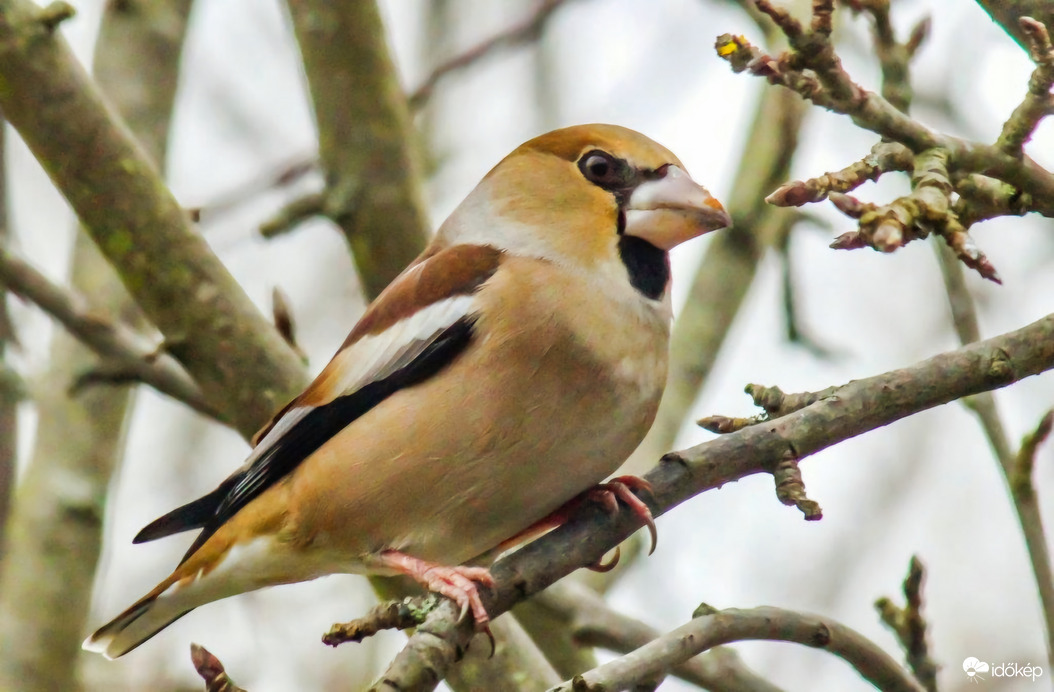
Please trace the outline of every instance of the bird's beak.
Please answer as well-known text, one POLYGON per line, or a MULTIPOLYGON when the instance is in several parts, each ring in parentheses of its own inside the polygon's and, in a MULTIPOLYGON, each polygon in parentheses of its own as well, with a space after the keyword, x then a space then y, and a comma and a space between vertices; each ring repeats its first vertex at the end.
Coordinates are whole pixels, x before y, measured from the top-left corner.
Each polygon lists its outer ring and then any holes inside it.
POLYGON ((664 177, 646 181, 635 188, 625 209, 626 226, 625 233, 639 237, 666 251, 685 241, 708 232, 731 226, 731 219, 720 203, 678 166, 668 165, 664 177))

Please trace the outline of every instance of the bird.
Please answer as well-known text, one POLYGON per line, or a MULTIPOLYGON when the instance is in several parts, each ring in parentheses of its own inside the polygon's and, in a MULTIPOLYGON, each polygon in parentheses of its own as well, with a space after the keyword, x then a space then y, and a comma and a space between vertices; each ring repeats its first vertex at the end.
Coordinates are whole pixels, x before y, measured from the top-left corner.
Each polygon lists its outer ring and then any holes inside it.
POLYGON ((335 573, 409 575, 429 589, 450 597, 484 629, 489 618, 478 591, 494 584, 488 568, 473 560, 529 539, 561 522, 583 498, 606 496, 609 506, 623 500, 648 521, 648 507, 629 491, 647 485, 629 476, 603 483, 636 448, 652 424, 665 385, 672 309, 669 251, 680 243, 731 224, 729 214, 668 149, 631 128, 591 123, 555 130, 527 141, 498 162, 440 226, 424 251, 370 304, 337 352, 312 383, 256 434, 247 460, 213 491, 154 520, 133 539, 136 544, 191 530, 200 531, 175 570, 146 595, 85 640, 83 647, 112 659, 126 654, 199 605, 264 587, 303 581, 335 573))

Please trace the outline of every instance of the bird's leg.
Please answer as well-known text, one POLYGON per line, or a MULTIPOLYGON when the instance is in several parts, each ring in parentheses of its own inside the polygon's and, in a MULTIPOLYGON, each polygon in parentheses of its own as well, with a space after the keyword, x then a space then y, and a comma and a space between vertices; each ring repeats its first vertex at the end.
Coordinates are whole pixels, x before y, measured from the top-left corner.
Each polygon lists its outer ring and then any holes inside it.
POLYGON ((488 624, 490 618, 480 599, 477 582, 491 588, 496 584, 488 569, 480 567, 462 566, 447 566, 413 557, 395 550, 384 550, 379 557, 382 564, 402 574, 409 576, 429 590, 450 598, 461 607, 460 620, 471 610, 477 629, 481 631, 489 631, 488 624))
MULTIPOLYGON (((562 525, 571 519, 585 502, 594 502, 600 504, 603 509, 610 514, 618 512, 618 500, 622 500, 649 530, 651 538, 651 549, 648 554, 653 553, 657 542, 657 532, 652 513, 645 503, 635 496, 632 490, 640 490, 651 492, 651 486, 647 481, 635 476, 619 476, 585 491, 567 502, 537 522, 500 544, 498 552, 532 540, 549 531, 562 525)), ((613 560, 607 563, 598 562, 588 567, 593 570, 605 572, 615 567, 620 554, 616 552, 613 560)))

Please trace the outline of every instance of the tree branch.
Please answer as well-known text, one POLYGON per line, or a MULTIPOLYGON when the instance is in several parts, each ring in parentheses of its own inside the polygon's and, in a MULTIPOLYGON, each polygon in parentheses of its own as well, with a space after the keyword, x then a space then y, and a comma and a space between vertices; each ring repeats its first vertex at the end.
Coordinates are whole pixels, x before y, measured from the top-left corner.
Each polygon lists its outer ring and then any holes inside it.
MULTIPOLYGON (((565 579, 551 586, 530 600, 549 610, 559 612, 568 625, 574 640, 583 645, 599 647, 619 653, 628 653, 658 639, 662 633, 639 621, 612 610, 596 592, 581 584, 565 579)), ((781 692, 779 688, 750 670, 733 649, 718 648, 685 660, 670 668, 668 673, 713 692, 781 692)))
POLYGON ((145 337, 121 322, 111 322, 100 316, 88 306, 84 299, 51 282, 33 267, 4 248, 0 246, 0 282, 17 295, 35 304, 65 327, 68 332, 101 357, 111 362, 121 371, 133 375, 136 379, 185 404, 202 414, 224 423, 224 417, 209 405, 196 384, 174 358, 162 352, 145 337))
POLYGON ((1028 41, 1030 55, 1036 66, 1029 80, 1027 94, 1005 123, 995 145, 1012 156, 1019 157, 1023 155, 1023 146, 1029 140, 1040 121, 1054 111, 1054 97, 1051 93, 1051 89, 1054 84, 1054 49, 1046 27, 1040 22, 1030 17, 1022 17, 1018 21, 1028 41))
MULTIPOLYGON (((798 93, 820 107, 850 116, 855 124, 905 146, 915 157, 911 166, 896 166, 913 171, 913 193, 881 207, 844 197, 831 199, 842 212, 860 220, 858 231, 841 236, 832 247, 847 249, 869 246, 888 252, 933 230, 941 234, 966 264, 995 281, 994 270, 967 235, 968 223, 1000 214, 1020 213, 1021 208, 1054 217, 1054 176, 1011 145, 1025 140, 1021 134, 1005 137, 994 145, 974 143, 931 130, 899 110, 896 104, 906 105, 911 95, 906 83, 907 62, 925 32, 918 28, 906 44, 896 44, 888 24, 888 8, 883 0, 870 4, 886 11, 873 11, 884 75, 893 79, 883 91, 894 99, 895 104, 855 83, 843 68, 831 42, 828 29, 834 0, 814 0, 812 26, 808 29, 768 0, 756 0, 757 7, 768 15, 787 37, 792 49, 776 58, 764 53, 741 36, 723 35, 717 38, 716 52, 730 63, 736 72, 747 71, 798 93), (967 194, 978 185, 958 189, 959 182, 979 175, 1013 186, 1015 190, 988 197, 990 202, 983 211, 977 211, 967 194), (967 199, 953 202, 953 192, 967 199)), ((807 202, 833 192, 846 176, 834 176, 781 187, 772 198, 773 203, 807 202)), ((1027 114, 1010 120, 1024 124, 1015 133, 1037 121, 1041 110, 1036 104, 1051 98, 1037 95, 1046 81, 1047 69, 1038 67, 1031 83, 1027 114)), ((1036 51, 1043 65, 1047 55, 1041 29, 1034 28, 1036 51)), ((882 175, 880 165, 864 171, 851 171, 850 183, 862 173, 882 175)))
MULTIPOLYGON (((1054 368, 1054 314, 1015 331, 932 357, 913 366, 852 382, 833 390, 830 395, 781 418, 750 427, 691 448, 665 455, 661 463, 644 476, 654 489, 649 503, 656 517, 699 493, 754 474, 764 472, 792 449, 799 460, 832 445, 919 412, 970 395, 1008 385, 1019 380, 1054 368)), ((491 570, 497 582, 496 590, 484 592, 484 604, 493 616, 508 610, 513 604, 540 591, 577 568, 596 562, 611 548, 641 526, 637 517, 627 510, 611 516, 597 509, 583 511, 581 516, 497 562, 491 570)), ((373 689, 430 689, 422 670, 441 678, 473 635, 471 622, 457 623, 459 611, 453 603, 445 600, 417 631, 389 667, 383 683, 373 689)))
MULTIPOLYGON (((1017 458, 1013 452, 993 394, 985 392, 968 399, 968 406, 974 411, 1007 483, 1016 514, 1020 523, 1036 584, 1044 619, 1049 664, 1054 667, 1054 573, 1042 518, 1037 499, 1030 482, 1026 487, 1014 482, 1017 477, 1017 458)), ((938 258, 947 293, 954 326, 960 342, 966 344, 979 341, 981 337, 974 301, 967 288, 961 267, 944 248, 938 248, 938 258)))
POLYGON ((348 241, 365 295, 371 300, 420 253, 427 241, 429 226, 424 204, 418 160, 412 145, 415 137, 407 104, 388 50, 385 31, 375 0, 341 3, 324 0, 289 0, 288 4, 312 96, 319 133, 319 153, 327 185, 321 205, 322 213, 339 226, 348 241))
MULTIPOLYGON (((4 562, 0 590, 0 688, 27 690, 79 690, 80 643, 90 608, 95 572, 103 541, 103 500, 125 452, 125 431, 133 390, 109 387, 69 393, 69 382, 97 364, 97 356, 71 334, 59 331, 51 341, 48 372, 35 385, 37 428, 32 452, 15 501, 8 540, 9 558, 4 562)), ((94 67, 98 83, 129 123, 151 160, 163 164, 179 68, 179 61, 190 9, 190 0, 127 0, 106 6, 95 50, 94 67)), ((168 355, 147 363, 144 339, 125 325, 143 326, 144 320, 111 268, 85 233, 76 233, 68 279, 79 300, 13 258, 0 246, 0 263, 17 271, 23 290, 49 303, 66 323, 84 330, 78 335, 94 341, 112 354, 128 349, 121 365, 133 371, 156 373, 159 382, 208 410, 198 387, 168 355), (117 315, 124 323, 113 326, 95 315, 117 315)))
POLYGON ((66 42, 49 28, 42 11, 29 0, 0 0, 0 78, 5 86, 0 92, 0 107, 68 201, 147 317, 161 330, 174 355, 196 381, 213 407, 226 413, 236 428, 247 438, 305 383, 305 375, 297 358, 191 226, 183 210, 162 183, 155 168, 70 53, 66 42))
POLYGON ((687 658, 717 646, 737 641, 752 640, 785 641, 821 649, 841 658, 851 665, 867 680, 884 692, 921 692, 921 688, 891 657, 875 644, 853 629, 827 618, 770 607, 760 607, 747 610, 729 609, 718 611, 705 607, 704 614, 628 654, 553 688, 550 692, 598 692, 604 690, 627 689, 638 682, 653 679, 687 658))

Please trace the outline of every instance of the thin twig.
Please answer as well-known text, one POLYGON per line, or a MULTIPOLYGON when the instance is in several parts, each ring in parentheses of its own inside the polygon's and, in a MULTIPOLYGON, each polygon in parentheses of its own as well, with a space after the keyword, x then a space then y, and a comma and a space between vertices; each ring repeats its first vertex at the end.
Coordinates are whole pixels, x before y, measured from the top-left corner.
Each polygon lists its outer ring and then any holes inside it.
MULTIPOLYGON (((939 149, 947 153, 947 165, 957 180, 962 174, 975 173, 998 179, 1031 196, 1031 210, 1054 217, 1054 175, 1027 157, 1015 157, 997 146, 970 142, 934 131, 908 116, 883 97, 856 84, 843 69, 828 37, 821 31, 807 30, 764 0, 759 0, 758 7, 767 12, 784 32, 793 50, 778 57, 772 57, 749 43, 744 37, 727 34, 717 37, 716 48, 718 55, 728 61, 736 72, 746 71, 794 91, 821 107, 850 116, 855 124, 878 134, 885 139, 901 143, 917 155, 927 151, 939 149)), ((814 24, 826 22, 814 10, 814 24)), ((820 2, 815 8, 827 12, 826 5, 820 2)), ((913 35, 906 47, 918 48, 910 45, 917 40, 913 35)))
POLYGON ((922 586, 925 575, 923 565, 916 555, 910 560, 908 576, 903 583, 902 588, 905 598, 905 607, 897 607, 890 598, 881 598, 876 601, 875 606, 883 622, 891 629, 904 650, 908 664, 916 678, 928 692, 937 692, 937 679, 938 665, 930 658, 927 637, 927 624, 921 613, 922 603, 922 586))
POLYGON ((432 96, 438 84, 448 76, 478 63, 498 52, 534 42, 541 36, 548 22, 557 10, 572 0, 542 0, 530 16, 473 47, 437 66, 408 97, 409 107, 414 111, 420 110, 432 96))
POLYGON ((1030 55, 1036 66, 1029 80, 1027 93, 1021 103, 1015 109, 1004 125, 996 145, 1008 154, 1019 157, 1023 155, 1023 146, 1030 138, 1041 120, 1054 110, 1054 97, 1051 93, 1051 89, 1054 84, 1054 52, 1048 32, 1044 24, 1030 17, 1021 17, 1019 24, 1029 43, 1030 55))
POLYGON ((85 309, 83 301, 63 288, 53 283, 29 264, 5 249, 0 247, 0 281, 12 292, 35 304, 59 322, 72 334, 122 372, 133 374, 140 381, 208 416, 222 422, 227 421, 206 399, 196 384, 174 358, 165 353, 158 353, 156 347, 145 337, 121 323, 107 320, 85 309))
MULTIPOLYGON (((1042 607, 1046 631, 1048 662, 1054 668, 1054 573, 1042 518, 1034 492, 1026 491, 1014 479, 1020 477, 1017 473, 1017 457, 1013 452, 993 395, 990 391, 971 397, 968 401, 970 408, 975 412, 1009 486, 1012 500, 1023 534, 1042 607)), ((944 248, 939 248, 939 259, 956 331, 962 344, 976 343, 981 338, 974 302, 967 288, 961 266, 944 248)))

